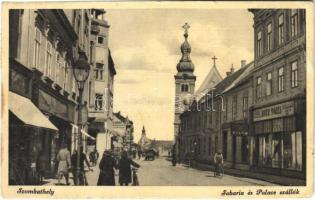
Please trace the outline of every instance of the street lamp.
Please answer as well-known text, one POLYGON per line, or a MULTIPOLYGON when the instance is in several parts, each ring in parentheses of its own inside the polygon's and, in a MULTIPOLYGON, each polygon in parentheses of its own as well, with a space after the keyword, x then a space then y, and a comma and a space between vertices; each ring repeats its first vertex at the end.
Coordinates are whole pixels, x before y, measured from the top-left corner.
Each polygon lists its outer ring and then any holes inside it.
POLYGON ((77 167, 75 176, 76 180, 76 185, 80 185, 79 177, 80 179, 80 162, 81 152, 80 152, 82 140, 82 136, 81 132, 82 126, 82 114, 81 110, 83 103, 82 103, 84 87, 85 83, 89 76, 90 66, 88 62, 84 52, 80 51, 79 52, 79 56, 78 60, 74 63, 73 70, 73 74, 75 79, 78 86, 79 95, 78 108, 78 125, 79 129, 78 131, 77 160, 77 167))

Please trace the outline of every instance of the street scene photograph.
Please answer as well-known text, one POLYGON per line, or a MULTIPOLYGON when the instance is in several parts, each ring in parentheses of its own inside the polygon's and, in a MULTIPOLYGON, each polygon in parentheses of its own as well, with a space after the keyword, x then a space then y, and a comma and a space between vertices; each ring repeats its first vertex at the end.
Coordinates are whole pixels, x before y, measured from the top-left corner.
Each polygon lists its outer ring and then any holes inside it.
POLYGON ((92 186, 307 186, 307 166, 306 87, 306 54, 306 9, 259 9, 255 8, 215 9, 162 8, 154 9, 95 8, 91 9, 33 9, 9 9, 8 24, 8 87, 8 173, 8 186, 41 186, 45 187, 92 186))

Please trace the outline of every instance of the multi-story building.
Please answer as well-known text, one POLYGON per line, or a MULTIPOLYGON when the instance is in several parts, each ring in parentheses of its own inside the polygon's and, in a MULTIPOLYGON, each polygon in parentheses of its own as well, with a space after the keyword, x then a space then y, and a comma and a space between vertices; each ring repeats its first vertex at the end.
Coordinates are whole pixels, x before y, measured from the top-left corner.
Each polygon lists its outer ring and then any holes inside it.
POLYGON ((252 62, 245 66, 245 61, 242 61, 240 69, 241 73, 222 93, 224 100, 224 104, 223 117, 221 126, 222 152, 225 159, 225 166, 233 168, 244 169, 249 169, 250 165, 250 152, 251 142, 249 134, 249 126, 250 122, 249 109, 252 104, 252 81, 251 72, 255 64, 252 62))
POLYGON ((129 116, 125 117, 119 112, 115 113, 114 112, 113 125, 113 130, 121 139, 121 145, 123 149, 123 150, 130 151, 133 143, 134 143, 134 137, 133 133, 134 131, 133 122, 127 117, 129 116))
POLYGON ((91 14, 92 18, 91 22, 90 55, 90 61, 92 66, 93 76, 88 83, 89 87, 89 108, 88 112, 90 124, 89 125, 89 133, 96 138, 96 148, 99 153, 112 148, 114 132, 112 127, 113 119, 113 90, 114 76, 116 73, 113 60, 108 46, 109 26, 105 18, 105 11, 102 9, 92 9, 91 14))
POLYGON ((241 76, 248 67, 249 66, 245 66, 235 72, 233 67, 231 70, 223 80, 218 83, 206 94, 197 100, 194 100, 188 109, 180 115, 181 122, 180 133, 181 140, 180 151, 180 156, 181 160, 186 160, 192 157, 197 161, 207 163, 213 163, 213 157, 216 152, 224 150, 223 144, 224 144, 222 136, 222 125, 224 122, 227 107, 225 97, 223 93, 227 89, 241 76))
POLYGON ((252 121, 253 125, 252 130, 253 142, 252 163, 254 170, 283 175, 294 176, 305 179, 306 159, 306 63, 306 49, 305 10, 301 9, 251 9, 250 11, 254 16, 255 52, 255 59, 253 75, 253 117, 252 121))
POLYGON ((45 160, 44 162, 46 174, 53 173, 55 169, 54 168, 55 157, 61 143, 66 143, 69 149, 75 142, 73 137, 73 125, 77 123, 77 115, 76 106, 78 103, 77 89, 73 75, 72 69, 80 54, 85 56, 87 62, 89 51, 89 32, 85 32, 90 28, 89 10, 74 10, 28 9, 22 10, 14 9, 9 12, 9 68, 10 72, 9 77, 9 107, 10 111, 9 118, 9 170, 10 184, 34 184, 35 180, 32 171, 35 171, 36 161, 39 154, 45 154, 45 160))

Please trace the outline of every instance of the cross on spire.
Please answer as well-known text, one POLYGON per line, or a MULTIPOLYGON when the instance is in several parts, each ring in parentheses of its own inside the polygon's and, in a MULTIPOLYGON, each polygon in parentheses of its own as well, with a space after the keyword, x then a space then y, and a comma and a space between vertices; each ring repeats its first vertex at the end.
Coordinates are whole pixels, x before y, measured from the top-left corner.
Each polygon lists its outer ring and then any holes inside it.
POLYGON ((188 35, 188 30, 190 27, 188 23, 187 22, 181 27, 185 30, 184 35, 186 38, 188 35))
POLYGON ((211 58, 213 61, 213 66, 216 66, 216 61, 215 60, 219 59, 217 58, 215 56, 211 58))

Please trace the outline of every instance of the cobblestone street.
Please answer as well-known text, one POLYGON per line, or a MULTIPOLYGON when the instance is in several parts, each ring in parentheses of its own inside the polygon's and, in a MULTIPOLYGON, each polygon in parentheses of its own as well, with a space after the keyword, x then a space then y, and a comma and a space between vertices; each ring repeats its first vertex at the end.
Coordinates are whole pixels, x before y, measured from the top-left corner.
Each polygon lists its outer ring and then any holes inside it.
MULTIPOLYGON (((138 175, 140 186, 221 186, 230 185, 234 186, 257 185, 274 185, 274 184, 264 181, 253 179, 226 175, 222 178, 213 177, 213 172, 189 168, 181 164, 175 166, 175 167, 170 164, 172 163, 165 158, 167 157, 161 157, 153 161, 147 161, 135 159, 134 161, 142 165, 138 171, 138 175)), ((95 186, 97 182, 99 171, 98 167, 93 167, 93 171, 89 172, 86 174, 88 182, 90 186, 95 186)), ((57 179, 50 179, 47 184, 52 185, 57 183, 57 179)), ((116 185, 118 185, 118 171, 116 171, 116 185)), ((71 185, 73 184, 72 177, 70 180, 71 185)), ((61 181, 64 183, 64 180, 61 181)))

